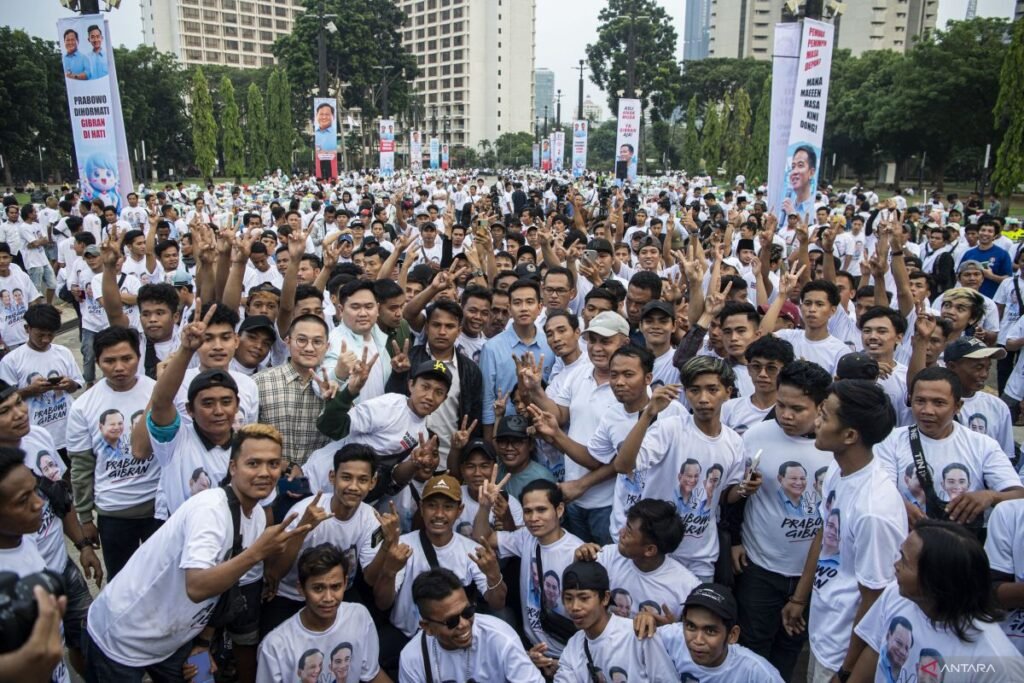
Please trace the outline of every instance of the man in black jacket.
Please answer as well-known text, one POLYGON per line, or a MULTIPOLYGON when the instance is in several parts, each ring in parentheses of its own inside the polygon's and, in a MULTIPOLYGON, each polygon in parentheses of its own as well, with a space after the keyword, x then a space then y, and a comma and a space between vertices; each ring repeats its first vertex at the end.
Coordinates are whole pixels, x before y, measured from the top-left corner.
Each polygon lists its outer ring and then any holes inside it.
MULTIPOLYGON (((455 344, 459 336, 463 314, 461 306, 453 301, 443 299, 426 306, 425 344, 415 346, 407 351, 410 367, 416 367, 424 361, 441 361, 451 370, 452 383, 445 402, 427 418, 426 426, 439 437, 440 467, 445 468, 451 445, 451 435, 457 431, 469 431, 472 436, 479 436, 479 425, 482 409, 482 375, 477 365, 467 356, 458 351, 455 344)), ((392 372, 385 391, 408 395, 408 372, 392 372)))

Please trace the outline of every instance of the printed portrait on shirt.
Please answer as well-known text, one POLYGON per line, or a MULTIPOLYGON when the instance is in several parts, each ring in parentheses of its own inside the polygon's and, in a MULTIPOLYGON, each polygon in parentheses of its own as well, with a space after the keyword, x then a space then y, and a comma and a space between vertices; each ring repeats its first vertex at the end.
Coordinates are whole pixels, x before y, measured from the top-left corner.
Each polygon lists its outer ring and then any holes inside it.
POLYGON ((812 517, 816 515, 815 497, 813 487, 808 490, 808 478, 806 468, 800 463, 796 461, 786 461, 779 467, 777 477, 779 485, 777 495, 786 517, 812 517))
POLYGON ((190 495, 194 495, 211 487, 212 481, 209 475, 204 468, 197 468, 192 473, 189 479, 188 484, 190 495))
POLYGON ((297 678, 299 683, 317 683, 323 669, 324 659, 324 655, 320 650, 314 649, 310 649, 302 654, 297 663, 297 678))
POLYGON ((917 683, 943 683, 945 673, 943 666, 945 663, 945 659, 941 653, 931 648, 922 648, 919 652, 917 666, 917 683))
POLYGON ((980 413, 976 413, 969 416, 967 422, 969 428, 973 431, 987 435, 988 433, 988 421, 986 416, 980 413))
POLYGON ((59 481, 62 477, 62 463, 59 463, 57 456, 42 449, 36 455, 36 469, 40 475, 49 480, 55 482, 59 481))
POLYGON ((333 648, 330 655, 329 666, 329 672, 333 677, 330 683, 346 683, 348 679, 349 673, 351 667, 353 652, 353 647, 351 643, 347 642, 342 642, 333 648))
POLYGON ((614 666, 609 669, 610 683, 628 683, 628 674, 626 670, 621 667, 614 666))
POLYGON ((686 514, 697 508, 703 489, 699 486, 702 467, 697 460, 688 457, 683 464, 678 474, 677 508, 680 514, 686 514))
POLYGON ((547 570, 543 577, 543 588, 542 599, 544 609, 551 611, 557 611, 561 606, 561 597, 560 578, 558 574, 551 570, 547 570))
POLYGON ((118 409, 107 409, 100 414, 98 428, 99 448, 105 451, 108 458, 115 458, 130 457, 130 452, 125 425, 124 415, 118 409))
POLYGON ((971 484, 970 474, 966 466, 961 463, 954 462, 945 466, 942 471, 941 487, 947 500, 951 500, 964 493, 969 492, 971 484))
POLYGON ((714 505, 715 495, 724 473, 724 469, 721 465, 716 463, 709 467, 706 473, 703 483, 703 499, 700 506, 700 514, 710 514, 714 505))
POLYGON ((468 538, 472 538, 473 523, 469 521, 464 521, 458 523, 456 527, 456 532, 468 538))
POLYGON ((609 610, 612 614, 626 618, 630 618, 632 615, 633 598, 627 590, 620 588, 616 588, 611 591, 610 597, 609 610))
POLYGON ((926 494, 924 488, 918 478, 915 465, 911 462, 904 471, 902 484, 899 488, 905 499, 919 509, 924 510, 926 506, 926 494))
POLYGON ((888 681, 892 683, 898 683, 906 679, 902 672, 914 642, 913 627, 909 620, 902 616, 897 615, 890 622, 888 626, 884 644, 879 659, 879 666, 888 681))
POLYGON ((823 525, 822 542, 819 560, 819 566, 824 565, 838 566, 840 554, 841 528, 841 513, 839 508, 832 508, 829 513, 823 525))
POLYGON ((825 474, 827 473, 828 467, 824 466, 815 471, 815 477, 813 493, 814 493, 814 499, 816 503, 823 499, 822 487, 823 485, 825 474))

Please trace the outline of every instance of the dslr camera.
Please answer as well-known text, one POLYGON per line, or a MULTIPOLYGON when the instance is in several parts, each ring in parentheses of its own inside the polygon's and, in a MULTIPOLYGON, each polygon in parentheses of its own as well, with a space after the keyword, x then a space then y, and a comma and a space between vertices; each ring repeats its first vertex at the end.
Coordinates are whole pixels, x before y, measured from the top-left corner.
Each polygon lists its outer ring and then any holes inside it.
POLYGON ((36 585, 41 586, 49 593, 57 597, 65 595, 65 588, 62 576, 48 569, 19 578, 16 573, 7 571, 0 572, 0 653, 7 653, 18 649, 28 640, 38 615, 38 606, 33 592, 36 585))

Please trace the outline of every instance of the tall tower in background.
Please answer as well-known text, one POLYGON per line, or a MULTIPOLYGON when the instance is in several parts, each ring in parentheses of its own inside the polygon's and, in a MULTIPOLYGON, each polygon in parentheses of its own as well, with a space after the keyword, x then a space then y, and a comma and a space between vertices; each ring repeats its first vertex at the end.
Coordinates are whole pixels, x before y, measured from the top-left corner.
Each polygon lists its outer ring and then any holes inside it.
POLYGON ((685 0, 685 23, 683 43, 683 60, 687 61, 704 59, 709 56, 712 0, 685 0))
POLYGON ((555 76, 553 71, 547 68, 537 68, 534 73, 535 95, 535 107, 534 118, 536 125, 543 126, 545 107, 547 107, 548 116, 549 120, 554 120, 555 116, 554 102, 555 90, 555 76))

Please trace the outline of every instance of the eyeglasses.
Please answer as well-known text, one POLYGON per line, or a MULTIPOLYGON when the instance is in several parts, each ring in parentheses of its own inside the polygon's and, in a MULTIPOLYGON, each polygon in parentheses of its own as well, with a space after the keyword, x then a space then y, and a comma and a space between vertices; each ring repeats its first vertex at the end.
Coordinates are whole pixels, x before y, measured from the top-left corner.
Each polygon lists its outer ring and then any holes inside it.
POLYGON ((425 621, 441 625, 450 630, 456 629, 463 619, 470 620, 474 617, 476 610, 476 605, 470 604, 459 613, 448 617, 443 620, 436 620, 425 617, 423 617, 425 621))
POLYGON ((551 295, 563 295, 567 294, 572 290, 566 288, 543 287, 543 293, 551 295))
POLYGON ((316 338, 310 339, 302 336, 293 338, 296 345, 300 347, 312 346, 315 350, 324 347, 327 343, 327 341, 321 338, 316 338))

